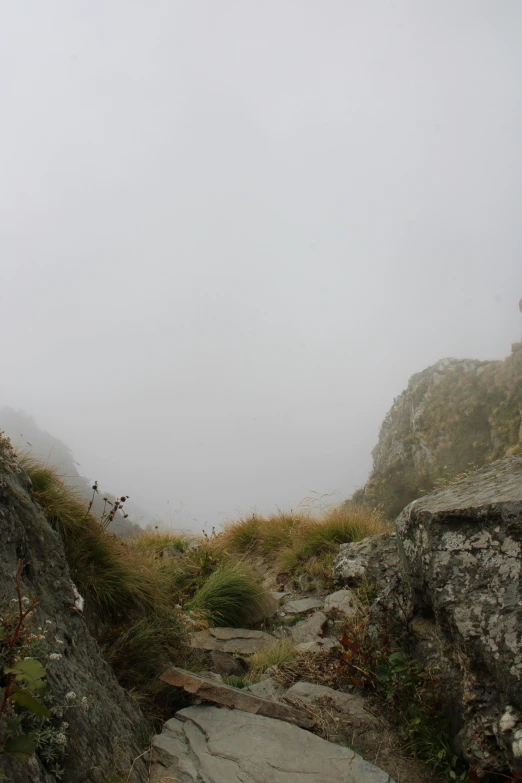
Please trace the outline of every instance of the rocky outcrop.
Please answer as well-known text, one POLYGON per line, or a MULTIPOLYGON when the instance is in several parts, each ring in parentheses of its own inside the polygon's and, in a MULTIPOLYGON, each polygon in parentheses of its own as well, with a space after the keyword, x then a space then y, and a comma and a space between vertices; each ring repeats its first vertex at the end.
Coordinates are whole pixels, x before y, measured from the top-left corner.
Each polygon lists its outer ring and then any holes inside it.
POLYGON ((349 749, 327 741, 293 725, 261 716, 209 706, 193 706, 182 710, 165 724, 162 733, 153 739, 153 759, 151 783, 173 780, 183 783, 231 783, 235 781, 247 783, 359 783, 394 783, 389 775, 366 761, 349 749))
POLYGON ((433 489, 438 481, 450 479, 468 470, 471 465, 480 467, 502 457, 522 454, 522 342, 513 345, 512 354, 504 360, 487 362, 472 360, 443 359, 411 378, 406 389, 394 402, 381 427, 378 444, 373 451, 373 468, 366 486, 355 494, 353 499, 374 507, 378 506, 392 519, 412 500, 433 489))
POLYGON ((370 628, 373 633, 387 633, 392 630, 415 656, 431 667, 440 679, 456 749, 479 769, 522 770, 522 457, 512 457, 497 462, 408 505, 396 521, 397 536, 377 537, 343 549, 335 564, 334 572, 340 581, 345 573, 349 582, 366 575, 377 587, 379 595, 370 613, 370 628), (374 567, 380 558, 385 576, 377 574, 374 567))
MULTIPOLYGON (((66 783, 103 783, 116 778, 119 770, 129 770, 135 758, 142 753, 147 742, 148 726, 138 706, 120 686, 88 630, 80 610, 81 604, 71 580, 60 537, 49 525, 42 512, 32 499, 30 482, 18 465, 7 441, 0 436, 0 608, 6 607, 14 596, 17 561, 22 561, 22 587, 25 595, 39 596, 40 602, 36 614, 36 626, 48 631, 40 642, 39 655, 46 667, 48 684, 47 699, 58 718, 49 720, 49 728, 62 727, 67 743, 66 753, 61 766, 65 769, 62 780, 66 783)), ((1 755, 0 769, 9 778, 19 783, 52 783, 56 778, 45 769, 45 745, 38 754, 27 762, 1 755)), ((143 783, 147 778, 146 764, 138 759, 128 780, 143 783)))

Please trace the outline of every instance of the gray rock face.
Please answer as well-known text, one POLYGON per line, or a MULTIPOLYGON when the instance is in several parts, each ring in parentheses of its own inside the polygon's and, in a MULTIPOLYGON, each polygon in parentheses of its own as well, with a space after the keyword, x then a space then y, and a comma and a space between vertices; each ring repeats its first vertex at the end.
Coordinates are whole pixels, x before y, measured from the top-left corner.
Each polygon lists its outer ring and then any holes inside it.
POLYGON ((335 580, 344 584, 356 584, 365 579, 375 585, 383 585, 388 581, 396 576, 398 570, 399 560, 395 534, 382 534, 368 537, 358 542, 345 543, 340 546, 339 554, 333 562, 333 576, 335 580))
MULTIPOLYGON (((104 783, 120 769, 130 769, 133 760, 143 752, 147 742, 148 726, 138 706, 120 686, 88 630, 81 614, 75 610, 75 597, 61 539, 48 523, 39 507, 32 500, 30 482, 24 473, 18 469, 6 441, 0 438, 0 609, 14 597, 17 559, 23 560, 22 585, 25 594, 40 596, 40 603, 36 616, 38 625, 44 627, 51 621, 46 652, 42 655, 48 673, 48 692, 58 705, 66 703, 65 695, 73 691, 79 698, 88 697, 89 709, 65 709, 63 719, 69 724, 67 753, 63 764, 65 768, 64 783, 104 783), (62 656, 57 660, 48 660, 51 653, 62 656), (63 642, 59 647, 54 638, 63 642)), ((41 763, 33 757, 27 764, 1 755, 0 770, 17 783, 53 783, 55 778, 44 771, 41 763)), ((143 783, 147 778, 146 763, 138 759, 130 779, 136 783, 143 783)))
POLYGON ((370 611, 368 630, 374 636, 385 634, 399 641, 399 645, 435 671, 440 678, 446 713, 451 721, 451 732, 457 751, 479 769, 522 769, 522 457, 511 457, 492 464, 446 487, 412 502, 397 518, 395 536, 374 536, 354 544, 343 545, 334 564, 334 575, 339 582, 351 584, 365 578, 375 586, 378 596, 370 611))
POLYGON ((325 611, 336 610, 342 614, 349 618, 355 616, 357 613, 359 608, 357 598, 351 590, 346 589, 338 591, 327 596, 324 603, 324 607, 325 611))
POLYGON ((454 484, 413 502, 401 513, 396 523, 401 572, 406 600, 402 602, 414 634, 420 641, 419 650, 447 676, 454 693, 454 711, 461 713, 458 742, 463 754, 480 767, 519 767, 522 759, 522 572, 522 457, 512 457, 495 463, 454 484))
POLYGON ((394 783, 389 775, 366 761, 349 749, 326 741, 304 730, 283 722, 260 716, 206 706, 197 706, 184 709, 164 725, 163 732, 153 739, 151 783, 172 779, 180 783, 311 783, 394 783))
POLYGON ((298 644, 317 641, 318 634, 322 633, 323 629, 327 622, 327 616, 322 612, 317 612, 307 620, 304 620, 296 624, 291 630, 291 636, 294 643, 298 644))
POLYGON ((324 603, 322 599, 314 598, 309 598, 300 599, 287 602, 284 607, 284 611, 290 614, 300 614, 308 612, 316 608, 322 608, 324 603))

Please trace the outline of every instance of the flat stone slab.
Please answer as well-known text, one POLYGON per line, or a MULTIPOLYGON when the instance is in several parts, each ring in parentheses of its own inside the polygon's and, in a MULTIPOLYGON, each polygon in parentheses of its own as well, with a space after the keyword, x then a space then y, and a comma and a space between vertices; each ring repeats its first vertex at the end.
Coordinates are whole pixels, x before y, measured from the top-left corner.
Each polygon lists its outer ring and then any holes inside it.
POLYGON ((294 783, 395 783, 388 774, 364 760, 350 749, 327 741, 298 727, 262 716, 227 710, 211 706, 194 706, 182 710, 164 725, 162 733, 152 739, 152 754, 151 783, 170 780, 180 783, 294 783))
POLYGON ((333 706, 336 710, 356 719, 359 721, 364 721, 368 723, 377 723, 376 718, 364 708, 364 700, 358 696, 340 691, 335 690, 329 687, 317 684, 300 681, 289 688, 285 694, 285 699, 298 704, 303 703, 320 703, 333 706))
POLYGON ((212 628, 194 633, 191 637, 190 643, 193 648, 209 651, 216 650, 233 654, 249 655, 255 653, 261 648, 274 645, 277 641, 272 635, 258 630, 227 628, 212 628))
POLYGON ((323 599, 313 598, 308 598, 300 599, 287 602, 284 606, 284 611, 290 614, 298 614, 305 613, 317 608, 322 608, 324 603, 323 599))
POLYGON ((347 617, 350 618, 356 615, 359 609, 359 605, 355 594, 349 589, 337 591, 326 597, 324 604, 325 611, 334 609, 340 612, 347 617))
POLYGON ((296 624, 290 631, 292 640, 296 645, 301 643, 314 642, 318 641, 318 635, 322 633, 323 629, 327 622, 327 616, 322 612, 317 612, 307 620, 304 620, 296 624))
POLYGON ((314 720, 304 711, 275 701, 262 698, 246 691, 231 687, 173 666, 159 677, 162 681, 175 687, 179 687, 205 701, 209 701, 235 709, 243 712, 267 716, 308 728, 314 727, 314 720))
POLYGON ((285 694, 285 688, 281 685, 273 678, 270 677, 266 679, 247 687, 244 690, 261 698, 276 701, 280 700, 285 694))

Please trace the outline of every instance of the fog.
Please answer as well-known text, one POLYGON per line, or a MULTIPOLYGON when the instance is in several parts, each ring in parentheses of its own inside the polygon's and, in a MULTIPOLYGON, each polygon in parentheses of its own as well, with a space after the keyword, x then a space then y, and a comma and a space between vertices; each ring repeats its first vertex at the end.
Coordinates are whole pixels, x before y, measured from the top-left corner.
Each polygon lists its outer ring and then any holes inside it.
POLYGON ((83 473, 132 498, 167 524, 198 529, 249 511, 293 507, 312 494, 345 498, 366 480, 381 420, 412 374, 443 357, 503 358, 520 337, 522 158, 522 5, 519 0, 372 1, 338 0, 109 0, 3 2, 0 41, 1 386, 0 404, 23 409, 72 449, 83 473))

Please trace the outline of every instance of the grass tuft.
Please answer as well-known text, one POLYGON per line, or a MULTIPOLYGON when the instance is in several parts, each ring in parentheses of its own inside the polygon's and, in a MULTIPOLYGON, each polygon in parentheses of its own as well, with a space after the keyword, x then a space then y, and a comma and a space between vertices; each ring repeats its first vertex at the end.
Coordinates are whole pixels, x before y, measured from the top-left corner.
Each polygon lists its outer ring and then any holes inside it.
POLYGON ((129 545, 135 550, 151 550, 158 556, 169 547, 174 547, 179 550, 180 554, 186 553, 193 543, 193 539, 181 533, 153 530, 143 530, 137 535, 129 540, 129 545))
POLYGON ((249 679, 256 682, 267 669, 274 667, 279 667, 290 663, 296 658, 296 652, 293 643, 288 639, 280 639, 276 644, 270 647, 262 648, 248 658, 249 666, 249 679))
POLYGON ((281 571, 293 570, 300 564, 314 558, 314 566, 318 576, 325 577, 331 563, 327 556, 337 552, 339 544, 358 540, 382 532, 384 528, 383 519, 375 512, 363 507, 341 505, 328 507, 318 514, 314 514, 312 509, 303 509, 293 513, 280 513, 265 517, 256 514, 236 522, 229 523, 214 542, 214 547, 225 551, 270 557, 275 556, 277 564, 281 571))
POLYGON ((251 568, 244 563, 226 562, 212 573, 187 604, 186 608, 204 616, 208 623, 215 626, 230 627, 239 627, 251 624, 254 618, 263 612, 266 595, 257 576, 251 568))

